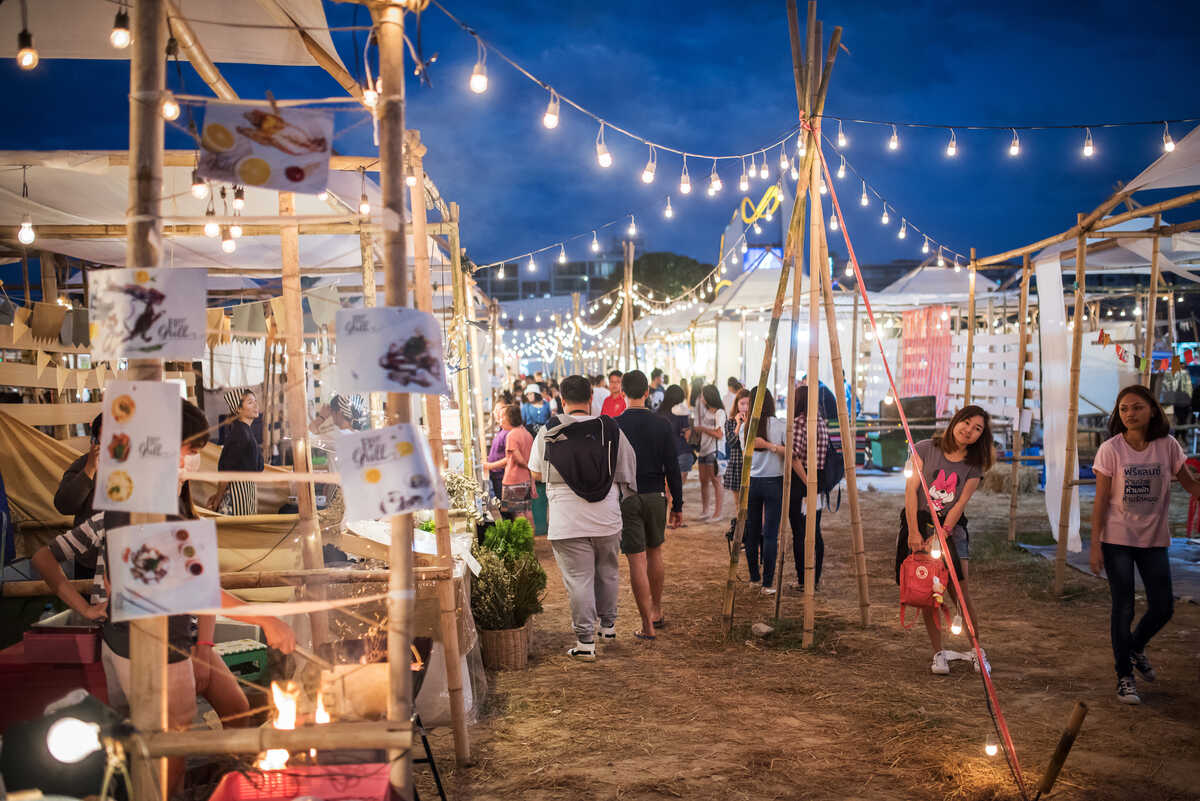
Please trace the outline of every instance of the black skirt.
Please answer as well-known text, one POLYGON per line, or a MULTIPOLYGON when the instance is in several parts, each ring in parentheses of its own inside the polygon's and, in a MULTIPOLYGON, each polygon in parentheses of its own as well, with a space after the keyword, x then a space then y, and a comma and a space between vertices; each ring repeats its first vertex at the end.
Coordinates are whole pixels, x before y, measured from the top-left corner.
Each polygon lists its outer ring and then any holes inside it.
MULTIPOLYGON (((905 559, 912 553, 908 545, 908 527, 905 509, 900 510, 900 527, 896 547, 895 570, 895 581, 899 586, 900 576, 900 568, 905 559)), ((927 510, 917 510, 917 523, 925 539, 935 535, 932 516, 927 510)), ((955 574, 961 578, 963 574, 961 562, 953 536, 948 536, 946 540, 955 574)), ((958 526, 962 527, 963 531, 967 532, 967 517, 961 517, 958 526)))

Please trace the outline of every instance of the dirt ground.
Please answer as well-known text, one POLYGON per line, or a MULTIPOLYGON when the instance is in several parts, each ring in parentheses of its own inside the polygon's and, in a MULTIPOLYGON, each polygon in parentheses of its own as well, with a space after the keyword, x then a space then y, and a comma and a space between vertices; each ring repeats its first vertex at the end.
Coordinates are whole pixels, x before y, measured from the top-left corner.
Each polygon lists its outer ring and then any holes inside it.
MULTIPOLYGON (((723 639, 719 614, 729 559, 721 524, 696 524, 667 534, 664 605, 668 626, 653 644, 632 637, 639 624, 624 565, 618 636, 592 664, 577 663, 564 654, 573 642, 565 594, 548 542, 539 538, 536 549, 550 575, 544 613, 536 619, 534 654, 527 671, 494 673, 482 719, 472 729, 475 765, 455 770, 448 731, 432 737, 454 799, 1009 799, 1020 798, 1002 756, 987 758, 982 749, 990 728, 982 682, 967 663, 956 662, 949 677, 929 672, 930 647, 921 626, 905 632, 900 626, 893 572, 894 544, 902 496, 864 491, 862 503, 868 561, 872 625, 861 627, 849 546, 847 505, 822 520, 828 555, 817 601, 815 647, 801 649, 802 600, 789 557, 782 617, 777 633, 765 641, 750 636, 750 623, 771 619, 775 605, 747 583, 744 557, 740 566, 733 638, 723 639)), ((1156 683, 1139 682, 1144 704, 1133 708, 1117 703, 1108 632, 1109 593, 1103 581, 1071 570, 1065 600, 1051 597, 1052 565, 1007 544, 1008 495, 979 494, 970 502, 971 588, 1002 709, 1010 727, 1031 797, 1076 700, 1086 701, 1091 711, 1052 796, 1059 799, 1198 799, 1200 790, 1200 606, 1180 602, 1173 619, 1147 650, 1159 672, 1156 683)), ((1041 494, 1023 497, 1017 526, 1023 540, 1046 543, 1047 524, 1041 494)), ((700 508, 696 479, 689 482, 688 510, 700 508)), ((417 767, 419 789, 432 796, 426 770, 417 767)), ((951 638, 946 647, 969 650, 966 636, 951 638)))

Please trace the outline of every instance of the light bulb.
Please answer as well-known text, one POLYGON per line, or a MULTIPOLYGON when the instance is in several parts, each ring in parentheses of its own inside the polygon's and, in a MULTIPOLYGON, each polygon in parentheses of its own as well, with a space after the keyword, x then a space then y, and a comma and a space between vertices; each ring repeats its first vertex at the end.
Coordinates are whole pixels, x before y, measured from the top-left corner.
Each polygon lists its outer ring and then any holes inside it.
POLYGON ((317 195, 318 200, 324 202, 328 200, 329 194, 327 190, 323 189, 317 195))
POLYGON ((838 123, 837 143, 839 149, 843 149, 847 147, 848 141, 844 134, 841 119, 838 123))
POLYGON ((411 188, 417 186, 417 176, 411 173, 405 176, 405 184, 411 188))
POLYGON ((363 102, 365 106, 372 109, 376 108, 378 104, 378 92, 369 86, 363 90, 363 102))
POLYGON ((902 223, 900 228, 898 232, 898 239, 905 239, 907 234, 906 233, 906 220, 902 218, 902 223))
POLYGON ((668 219, 673 218, 674 215, 669 196, 666 201, 666 206, 664 210, 664 216, 668 219))
POLYGON ((955 157, 957 153, 956 135, 953 129, 950 130, 950 139, 946 148, 946 153, 947 157, 955 157))
POLYGON ((596 146, 597 161, 599 165, 604 168, 607 168, 611 166, 613 162, 612 156, 604 142, 598 142, 596 146))
MULTIPOLYGON (((1164 152, 1169 153, 1173 152, 1175 149, 1175 144, 1169 132, 1169 128, 1168 124, 1164 122, 1163 147, 1164 152)), ((36 54, 35 56, 35 65, 36 63, 36 54)), ((26 67, 27 69, 32 67, 26 67)))
POLYGON ((773 220, 773 214, 768 212, 764 214, 764 220, 769 223, 773 220))
POLYGON ((591 248, 592 252, 597 253, 600 251, 600 244, 597 237, 595 231, 593 234, 593 241, 591 244, 591 248))
POLYGON ((828 190, 827 186, 823 178, 822 178, 819 185, 819 194, 823 195, 827 194, 828 190))
POLYGON ((881 217, 881 224, 887 226, 890 222, 890 218, 885 204, 881 217))
POLYGON ((985 754, 990 757, 998 755, 999 748, 992 735, 989 734, 984 746, 985 754))
POLYGON ((52 757, 61 763, 72 764, 77 763, 101 749, 101 743, 99 738, 100 726, 92 722, 87 722, 71 717, 63 717, 51 724, 46 733, 46 746, 52 757))
POLYGON ((637 232, 636 224, 634 219, 631 214, 631 221, 627 229, 627 235, 631 237, 636 236, 637 232))
POLYGON ((234 188, 233 202, 232 204, 234 209, 240 211, 244 209, 245 205, 245 191, 243 187, 239 186, 234 188))
POLYGON ((943 309, 940 316, 942 321, 948 321, 949 319, 949 315, 947 311, 943 309))
POLYGON ((930 548, 930 556, 936 560, 941 558, 942 554, 939 543, 936 538, 935 538, 930 548))
POLYGON ((225 227, 221 233, 221 247, 222 251, 228 254, 234 252, 236 248, 236 244, 232 235, 228 227, 225 227))
POLYGON ((924 254, 928 254, 930 246, 929 245, 929 240, 927 236, 925 236, 921 251, 923 255, 924 254))
POLYGON ((370 214, 371 208, 368 198, 364 191, 360 196, 360 202, 358 208, 360 215, 366 216, 370 214))
POLYGON ((781 173, 789 169, 790 165, 790 161, 785 153, 783 145, 780 145, 780 151, 779 164, 781 173))
MULTIPOLYGON (((206 237, 211 238, 216 238, 220 233, 220 227, 215 220, 209 219, 204 225, 203 231, 206 237)), ((206 212, 206 216, 213 218, 214 214, 211 210, 206 212)))
POLYGON ((646 165, 641 176, 641 179, 643 183, 649 184, 653 182, 655 173, 655 161, 652 154, 646 165))
POLYGON ((743 192, 748 191, 749 187, 749 183, 748 176, 744 168, 741 176, 739 182, 739 190, 743 192))
POLYGON ((766 154, 764 153, 763 161, 760 167, 759 173, 759 177, 764 180, 768 179, 770 174, 766 158, 766 154))
POLYGON ((486 93, 488 86, 488 78, 485 65, 482 61, 478 61, 474 67, 469 80, 469 87, 472 92, 478 94, 486 93))
POLYGON ((1095 150, 1090 128, 1085 128, 1086 133, 1085 136, 1085 141, 1082 150, 1084 158, 1091 158, 1094 154, 1095 150))
POLYGON ((754 223, 753 228, 755 234, 761 234, 762 230, 760 226, 756 223, 754 223))
POLYGON ((715 162, 714 163, 713 170, 710 175, 709 193, 714 195, 722 190, 723 186, 721 179, 716 171, 715 162))
POLYGON ((550 129, 556 128, 559 122, 559 102, 556 94, 552 90, 550 99, 543 117, 543 124, 545 128, 550 129))
POLYGON ((798 180, 799 176, 798 163, 792 163, 790 170, 790 175, 792 180, 794 181, 798 180))
POLYGON ((540 313, 539 313, 535 315, 535 323, 540 323, 542 318, 541 317, 540 313))
POLYGON ((1142 312, 1140 306, 1135 306, 1132 312, 1134 317, 1140 317, 1142 312))
POLYGON ((536 271, 536 264, 534 259, 532 255, 530 255, 527 265, 527 270, 532 273, 536 271))
POLYGON ((837 231, 839 227, 837 218, 836 213, 831 213, 829 221, 829 226, 830 230, 837 231))
POLYGON ((906 479, 913 477, 913 470, 910 464, 906 464, 904 469, 903 474, 906 479))
POLYGON ((937 267, 945 267, 945 262, 943 254, 941 248, 939 247, 937 258, 937 267))
POLYGON ((235 238, 240 238, 243 234, 243 230, 241 225, 237 223, 232 223, 229 227, 230 234, 235 238))
POLYGON ((560 253, 558 257, 558 264, 567 264, 567 256, 565 252, 565 247, 562 245, 560 245, 560 253))
POLYGON ((748 252, 748 244, 743 240, 740 247, 741 251, 743 254, 748 252))
POLYGON ((887 144, 887 148, 892 151, 898 150, 899 146, 898 132, 895 125, 892 125, 892 132, 887 144))
POLYGON ((681 194, 689 194, 691 190, 690 178, 686 171, 686 166, 681 176, 679 188, 681 194))
POLYGON ((181 110, 180 106, 178 102, 171 91, 167 90, 164 94, 160 108, 162 116, 166 121, 174 121, 180 116, 181 110))
POLYGON ((841 162, 838 169, 836 174, 838 179, 844 179, 846 174, 846 165, 844 157, 842 157, 841 162))
POLYGON ((884 401, 885 405, 892 405, 894 402, 894 397, 890 394, 885 394, 884 401))
POLYGON ((209 194, 209 186, 199 175, 198 169, 194 169, 192 172, 191 195, 198 200, 203 200, 207 198, 209 194))
POLYGON ((18 50, 16 58, 19 67, 24 70, 31 70, 35 68, 39 62, 39 56, 37 51, 33 45, 33 38, 31 33, 26 28, 18 33, 18 50))
POLYGON ((954 269, 955 272, 961 272, 961 266, 958 260, 958 259, 957 255, 955 258, 954 269))
POLYGON ((27 215, 24 221, 20 224, 17 236, 18 241, 23 245, 27 246, 33 243, 37 237, 31 221, 27 215))
POLYGON ((798 138, 797 147, 797 152, 799 157, 803 157, 806 155, 807 147, 806 138, 807 140, 807 134, 803 134, 798 138))
POLYGON ((120 50, 126 49, 131 44, 131 35, 129 27, 129 14, 122 8, 116 14, 112 30, 110 34, 110 43, 113 48, 120 50))
POLYGON ((869 200, 866 189, 864 180, 862 187, 862 190, 860 198, 860 205, 864 207, 869 206, 869 200))
POLYGON ((522 312, 518 314, 518 319, 519 323, 524 321, 524 317, 523 312, 522 312))
POLYGON ((844 270, 844 275, 848 278, 854 276, 852 263, 848 262, 844 270))
POLYGON ((1019 155, 1020 151, 1020 146, 1019 137, 1015 129, 1013 131, 1013 136, 1008 149, 1008 153, 1010 157, 1015 157, 1019 155))

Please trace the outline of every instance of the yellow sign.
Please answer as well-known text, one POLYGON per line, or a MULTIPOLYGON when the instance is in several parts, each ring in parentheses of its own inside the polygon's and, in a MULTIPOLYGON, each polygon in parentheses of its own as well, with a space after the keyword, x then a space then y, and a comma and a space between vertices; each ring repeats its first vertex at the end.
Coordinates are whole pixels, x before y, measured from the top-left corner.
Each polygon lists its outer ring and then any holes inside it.
POLYGON ((751 198, 745 196, 741 202, 741 215, 745 224, 749 225, 761 218, 774 214, 781 204, 780 192, 777 185, 771 185, 766 191, 757 205, 753 204, 751 198), (746 209, 750 209, 749 214, 746 209))

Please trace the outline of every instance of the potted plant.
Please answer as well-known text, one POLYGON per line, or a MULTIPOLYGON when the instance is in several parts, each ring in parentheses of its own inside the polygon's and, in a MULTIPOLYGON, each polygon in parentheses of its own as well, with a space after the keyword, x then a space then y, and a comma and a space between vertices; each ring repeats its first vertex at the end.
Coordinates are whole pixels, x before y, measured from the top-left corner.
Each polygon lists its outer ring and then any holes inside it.
POLYGON ((527 665, 530 637, 530 625, 533 615, 541 612, 548 577, 533 551, 533 531, 527 520, 520 518, 513 521, 499 521, 487 529, 483 543, 475 545, 473 552, 481 568, 471 586, 471 608, 480 636, 483 661, 486 667, 494 669, 522 669, 527 665))

